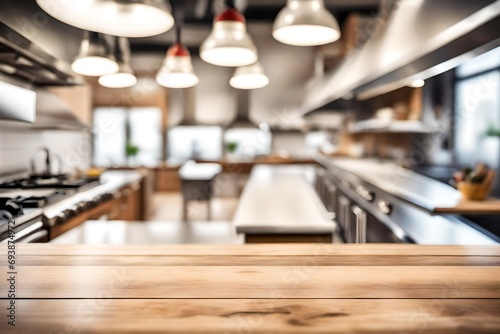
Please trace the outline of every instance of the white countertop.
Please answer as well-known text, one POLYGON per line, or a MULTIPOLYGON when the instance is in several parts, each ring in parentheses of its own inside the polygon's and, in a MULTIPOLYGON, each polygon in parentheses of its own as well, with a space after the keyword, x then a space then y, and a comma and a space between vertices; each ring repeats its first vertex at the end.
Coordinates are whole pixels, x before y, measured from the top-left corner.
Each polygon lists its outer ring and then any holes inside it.
POLYGON ((233 221, 238 233, 257 234, 278 234, 282 233, 295 234, 331 233, 335 231, 336 225, 332 219, 332 215, 327 211, 314 190, 312 183, 314 176, 314 165, 282 165, 278 166, 264 165, 259 165, 254 167, 240 199, 233 221))
POLYGON ((193 161, 188 161, 181 167, 179 171, 179 175, 182 180, 210 180, 214 178, 218 174, 222 171, 222 167, 216 163, 197 163, 193 161))

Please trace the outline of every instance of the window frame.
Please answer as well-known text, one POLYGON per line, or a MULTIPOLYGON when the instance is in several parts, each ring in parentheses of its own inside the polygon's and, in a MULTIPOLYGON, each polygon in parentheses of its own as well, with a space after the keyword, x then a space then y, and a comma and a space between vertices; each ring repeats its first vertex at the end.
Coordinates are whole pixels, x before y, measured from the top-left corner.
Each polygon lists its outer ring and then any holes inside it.
MULTIPOLYGON (((132 110, 137 109, 148 109, 152 108, 157 109, 160 114, 160 119, 164 118, 163 117, 163 113, 160 107, 154 106, 94 106, 92 113, 92 119, 91 128, 92 126, 91 147, 92 151, 91 152, 92 165, 96 167, 95 160, 95 149, 96 151, 95 142, 95 115, 97 110, 102 109, 119 110, 123 112, 125 117, 124 129, 125 137, 125 143, 130 142, 132 132, 130 122, 130 115, 132 110)), ((158 162, 158 166, 162 163, 165 157, 165 151, 167 144, 165 141, 165 135, 164 130, 160 123, 160 131, 159 133, 161 137, 160 144, 160 149, 159 153, 160 159, 158 162)), ((127 167, 127 163, 126 161, 123 167, 127 167)), ((99 166, 102 167, 114 167, 112 166, 99 166)))
MULTIPOLYGON (((458 163, 458 151, 457 153, 458 148, 456 144, 457 128, 457 112, 458 112, 456 107, 458 102, 457 95, 457 88, 459 83, 485 75, 496 72, 500 72, 500 63, 497 65, 480 71, 475 73, 463 76, 457 76, 457 67, 453 69, 453 101, 452 124, 453 152, 453 156, 454 164, 457 165, 458 163)), ((500 195, 500 191, 497 181, 497 185, 495 190, 495 185, 493 185, 492 194, 496 195, 500 195)), ((496 171, 498 176, 500 173, 500 163, 496 171)), ((497 93, 500 98, 500 84, 499 84, 497 93)), ((498 153, 499 160, 500 158, 500 150, 498 153)), ((500 109, 498 117, 500 120, 500 109)))

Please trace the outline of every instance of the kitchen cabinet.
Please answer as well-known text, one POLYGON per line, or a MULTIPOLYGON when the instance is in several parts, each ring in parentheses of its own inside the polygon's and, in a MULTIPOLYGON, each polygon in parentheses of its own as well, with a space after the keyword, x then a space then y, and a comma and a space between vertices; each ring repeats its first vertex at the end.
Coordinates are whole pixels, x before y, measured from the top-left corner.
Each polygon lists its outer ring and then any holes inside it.
POLYGON ((140 184, 129 185, 117 190, 113 193, 109 193, 92 202, 87 209, 80 213, 76 213, 62 224, 51 226, 49 230, 50 240, 73 228, 80 225, 88 220, 112 220, 137 221, 142 219, 142 193, 140 184))
POLYGON ((119 196, 117 199, 117 204, 110 213, 109 220, 115 220, 136 221, 141 219, 140 204, 140 186, 129 186, 119 192, 119 196))
POLYGON ((158 167, 156 170, 156 174, 155 191, 161 191, 170 192, 181 191, 181 182, 178 173, 180 166, 175 167, 158 167))
POLYGON ((127 186, 113 193, 113 198, 105 202, 89 212, 87 220, 99 220, 97 219, 115 220, 136 221, 141 219, 140 202, 140 188, 138 185, 127 186))

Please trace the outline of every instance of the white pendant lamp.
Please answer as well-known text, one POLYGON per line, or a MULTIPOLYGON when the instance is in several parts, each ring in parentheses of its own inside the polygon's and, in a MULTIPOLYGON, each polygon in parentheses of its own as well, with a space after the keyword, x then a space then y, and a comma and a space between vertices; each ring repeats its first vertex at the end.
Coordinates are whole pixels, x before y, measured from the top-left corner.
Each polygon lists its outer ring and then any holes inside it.
POLYGON ((227 3, 229 8, 215 17, 212 31, 207 38, 202 44, 200 50, 200 57, 205 61, 214 65, 220 66, 235 67, 249 65, 256 62, 258 58, 256 47, 246 30, 246 24, 245 17, 233 6, 231 0, 227 3))
POLYGON ((199 80, 194 71, 189 51, 181 43, 176 43, 168 49, 163 65, 156 77, 156 80, 159 85, 170 88, 186 88, 194 86, 198 84, 199 80))
POLYGON ((285 44, 300 46, 311 46, 327 44, 336 41, 340 36, 340 29, 337 20, 329 11, 325 9, 323 0, 288 0, 286 5, 279 13, 274 22, 273 29, 273 37, 277 40, 285 44))
POLYGON ((105 87, 112 88, 124 88, 133 86, 137 83, 137 79, 133 73, 132 69, 130 65, 130 47, 127 38, 123 37, 115 37, 115 57, 117 61, 119 67, 117 72, 101 76, 98 80, 99 84, 105 87))
POLYGON ((118 72, 119 67, 110 51, 109 45, 105 41, 103 36, 94 32, 85 32, 85 35, 82 41, 79 54, 71 65, 72 70, 76 73, 87 76, 100 76, 118 72))
POLYGON ((264 87, 269 84, 269 79, 265 74, 262 66, 259 61, 254 64, 242 67, 238 67, 230 80, 230 85, 235 88, 240 89, 256 89, 264 87))
POLYGON ((36 0, 39 6, 50 15, 63 22, 81 29, 99 32, 116 36, 135 37, 146 37, 160 34, 170 29, 174 25, 174 20, 171 14, 171 9, 168 0, 36 0))
POLYGON ((422 79, 416 79, 412 81, 409 86, 415 88, 423 87, 425 85, 425 81, 422 79))
POLYGON ((176 43, 171 46, 167 51, 165 59, 161 68, 157 74, 156 80, 159 85, 169 88, 185 88, 192 87, 198 84, 199 80, 194 71, 190 54, 187 48, 181 43, 181 34, 185 10, 183 1, 178 0, 172 3, 175 5, 174 10, 176 25, 176 43))

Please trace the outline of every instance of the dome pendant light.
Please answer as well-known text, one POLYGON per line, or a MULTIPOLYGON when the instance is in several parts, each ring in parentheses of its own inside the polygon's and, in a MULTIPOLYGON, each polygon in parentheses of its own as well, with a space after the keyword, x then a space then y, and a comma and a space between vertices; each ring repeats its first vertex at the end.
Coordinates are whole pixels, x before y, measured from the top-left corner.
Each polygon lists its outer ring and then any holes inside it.
POLYGON ((212 31, 200 47, 200 57, 205 61, 214 65, 220 66, 235 67, 249 65, 256 62, 258 58, 257 50, 251 38, 246 30, 246 23, 245 18, 234 6, 233 1, 225 1, 228 8, 223 12, 215 17, 212 31))
POLYGON ((235 88, 240 89, 256 89, 264 87, 268 85, 269 81, 268 77, 264 73, 263 67, 259 61, 254 64, 242 67, 238 67, 235 72, 233 76, 230 80, 230 85, 235 88))
POLYGON ((36 0, 39 6, 46 12, 53 17, 63 22, 84 30, 94 31, 117 36, 132 37, 146 37, 160 34, 167 31, 173 26, 174 22, 168 0, 36 0))
POLYGON ((119 67, 113 56, 112 56, 108 45, 101 34, 93 32, 85 32, 84 38, 82 41, 79 54, 71 65, 72 70, 76 73, 87 76, 100 76, 118 72, 119 67))
POLYGON ((133 86, 137 83, 137 79, 133 73, 132 69, 130 65, 130 47, 127 38, 123 37, 115 37, 115 55, 119 68, 117 72, 101 76, 98 80, 99 84, 105 87, 112 88, 124 88, 133 86))
POLYGON ((327 44, 336 41, 340 36, 340 31, 338 23, 334 16, 330 12, 325 9, 323 0, 288 0, 286 5, 279 13, 274 22, 273 29, 273 37, 277 40, 285 44, 300 46, 311 46, 327 44))
POLYGON ((194 72, 189 51, 180 43, 176 43, 168 49, 163 65, 156 77, 156 80, 159 85, 170 88, 186 88, 194 86, 198 84, 199 80, 194 72))
POLYGON ((156 80, 159 85, 169 88, 186 88, 194 86, 198 84, 199 80, 194 71, 190 54, 188 50, 181 42, 181 27, 184 17, 184 6, 181 1, 174 9, 174 13, 176 17, 176 43, 174 44, 167 50, 166 57, 161 68, 157 74, 156 80))

